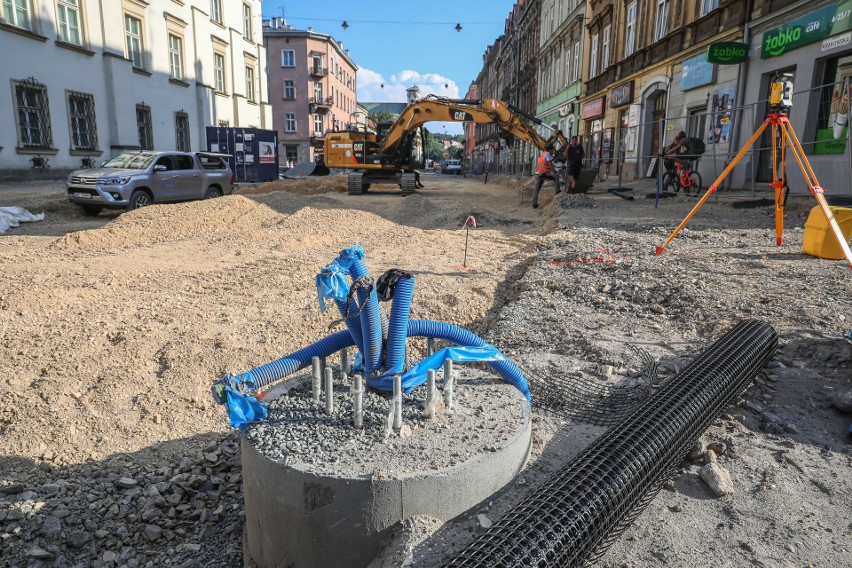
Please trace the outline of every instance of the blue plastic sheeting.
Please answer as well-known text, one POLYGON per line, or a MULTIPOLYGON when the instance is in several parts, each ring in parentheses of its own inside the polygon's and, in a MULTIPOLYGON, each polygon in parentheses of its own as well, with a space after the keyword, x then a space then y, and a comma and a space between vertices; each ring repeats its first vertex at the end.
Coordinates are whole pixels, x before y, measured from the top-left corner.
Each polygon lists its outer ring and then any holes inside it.
MULTIPOLYGON (((414 388, 425 383, 428 377, 428 370, 437 370, 441 368, 447 358, 459 363, 488 363, 508 360, 493 346, 487 345, 482 347, 471 347, 453 346, 440 349, 401 375, 402 389, 407 393, 412 392, 414 388)), ((385 391, 392 391, 393 385, 393 375, 386 375, 374 380, 370 386, 385 391)))
POLYGON ((231 427, 242 429, 248 424, 256 420, 261 420, 267 417, 267 413, 266 404, 261 403, 254 397, 239 392, 231 387, 225 387, 225 391, 227 398, 228 413, 231 427))
MULTIPOLYGON (((409 320, 408 337, 431 337, 450 341, 458 345, 480 347, 488 346, 489 344, 473 333, 460 327, 445 323, 426 320, 409 320)), ((507 382, 518 388, 525 397, 531 402, 531 396, 527 382, 522 372, 509 360, 505 360, 489 362, 488 365, 507 382)))
POLYGON ((336 301, 345 303, 349 292, 349 285, 346 277, 347 271, 334 260, 332 263, 322 268, 320 272, 315 278, 320 309, 323 314, 326 310, 325 299, 332 299, 336 301))

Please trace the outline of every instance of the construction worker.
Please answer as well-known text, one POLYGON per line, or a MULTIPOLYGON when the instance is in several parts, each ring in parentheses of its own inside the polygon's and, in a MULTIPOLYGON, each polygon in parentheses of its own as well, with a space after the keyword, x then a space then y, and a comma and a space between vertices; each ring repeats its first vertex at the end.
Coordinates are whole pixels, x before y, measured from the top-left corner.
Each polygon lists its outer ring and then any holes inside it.
POLYGON ((561 193, 560 183, 553 163, 553 152, 555 148, 552 144, 548 144, 545 149, 538 159, 535 170, 536 180, 532 198, 532 206, 535 210, 539 207, 538 200, 539 193, 543 183, 546 178, 552 179, 555 184, 555 194, 561 193))

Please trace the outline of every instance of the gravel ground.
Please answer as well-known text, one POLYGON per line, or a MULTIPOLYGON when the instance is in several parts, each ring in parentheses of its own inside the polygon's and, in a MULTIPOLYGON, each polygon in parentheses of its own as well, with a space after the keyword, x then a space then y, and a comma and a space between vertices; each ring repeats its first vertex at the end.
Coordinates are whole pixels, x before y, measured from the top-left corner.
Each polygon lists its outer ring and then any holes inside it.
MULTIPOLYGON (((312 276, 344 247, 362 243, 373 274, 398 266, 418 276, 411 316, 450 322, 483 335, 534 377, 556 370, 590 381, 631 379, 637 346, 658 359, 663 381, 735 323, 751 316, 769 321, 781 337, 779 352, 738 404, 728 409, 704 435, 732 479, 734 493, 718 498, 698 476, 704 459, 686 460, 677 475, 601 558, 599 566, 848 566, 852 551, 852 458, 847 431, 852 415, 843 396, 852 389, 852 346, 846 339, 852 327, 852 281, 846 264, 801 255, 803 226, 813 200, 795 197, 788 208, 785 245, 774 247, 773 207, 735 208, 729 199, 711 199, 661 257, 653 252, 696 202, 689 198, 623 200, 606 192, 552 197, 546 189, 539 211, 529 207, 528 180, 423 177, 427 188, 418 196, 345 196, 339 179, 280 182, 212 201, 152 207, 124 214, 106 213, 95 219, 81 217, 63 199, 61 184, 0 186, 0 206, 17 205, 47 216, 44 222, 23 225, 0 238, 4 295, 0 300, 0 452, 0 566, 241 566, 242 503, 238 440, 208 392, 211 380, 271 361, 326 336, 334 316, 318 313, 312 276), (460 224, 472 213, 477 220, 466 259, 476 270, 461 268, 465 235, 460 224)), ((537 410, 533 412, 534 444, 531 463, 513 485, 477 510, 443 525, 431 519, 408 519, 374 566, 439 566, 592 441, 603 429, 537 410)))

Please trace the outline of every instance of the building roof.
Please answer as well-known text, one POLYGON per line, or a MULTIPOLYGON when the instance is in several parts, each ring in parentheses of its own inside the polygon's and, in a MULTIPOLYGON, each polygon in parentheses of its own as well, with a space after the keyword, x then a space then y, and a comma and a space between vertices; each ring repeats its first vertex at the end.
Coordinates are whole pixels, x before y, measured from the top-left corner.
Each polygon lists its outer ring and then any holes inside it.
POLYGON ((407 103, 383 102, 367 102, 359 101, 359 104, 363 106, 369 114, 380 112, 386 112, 394 116, 394 117, 399 116, 408 105, 407 103))
POLYGON ((312 38, 331 43, 342 57, 357 71, 359 68, 352 60, 349 55, 348 49, 344 49, 343 43, 336 40, 331 35, 317 32, 310 28, 306 30, 299 30, 290 25, 282 18, 270 18, 272 19, 262 21, 262 29, 264 37, 299 37, 312 38))

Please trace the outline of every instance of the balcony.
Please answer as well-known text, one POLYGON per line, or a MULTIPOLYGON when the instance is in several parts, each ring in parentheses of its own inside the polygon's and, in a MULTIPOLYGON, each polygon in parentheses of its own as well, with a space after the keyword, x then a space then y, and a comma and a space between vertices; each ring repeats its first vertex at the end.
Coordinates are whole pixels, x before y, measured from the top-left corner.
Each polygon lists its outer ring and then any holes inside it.
POLYGON ((334 97, 332 96, 327 97, 315 96, 310 101, 309 105, 310 113, 326 113, 331 107, 333 103, 334 97))
POLYGON ((324 77, 328 75, 328 69, 317 65, 314 65, 309 68, 310 75, 316 77, 324 77))

